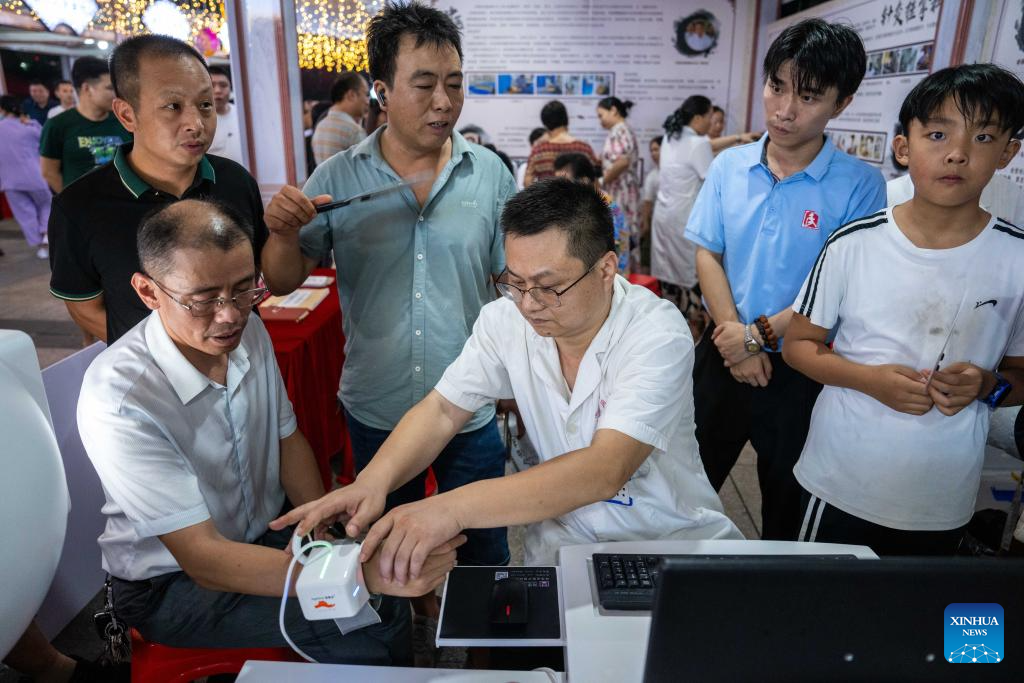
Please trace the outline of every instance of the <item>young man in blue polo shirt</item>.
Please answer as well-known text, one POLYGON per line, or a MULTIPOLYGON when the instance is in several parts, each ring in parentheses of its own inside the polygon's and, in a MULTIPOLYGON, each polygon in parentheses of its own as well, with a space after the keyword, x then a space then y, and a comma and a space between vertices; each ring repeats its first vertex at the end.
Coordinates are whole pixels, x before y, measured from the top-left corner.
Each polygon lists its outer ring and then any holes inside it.
POLYGON ((885 207, 885 185, 881 172, 837 150, 824 133, 825 126, 848 106, 865 73, 866 57, 861 39, 852 29, 811 18, 787 28, 771 45, 764 61, 764 103, 767 134, 757 143, 726 150, 715 159, 688 221, 685 235, 698 245, 697 264, 700 287, 713 321, 696 350, 694 380, 697 436, 706 472, 716 489, 721 487, 748 439, 758 453, 758 474, 762 497, 762 538, 794 539, 797 534, 801 491, 791 472, 806 439, 812 407, 821 386, 787 366, 779 352, 792 312, 790 308, 824 241, 841 225, 885 207))

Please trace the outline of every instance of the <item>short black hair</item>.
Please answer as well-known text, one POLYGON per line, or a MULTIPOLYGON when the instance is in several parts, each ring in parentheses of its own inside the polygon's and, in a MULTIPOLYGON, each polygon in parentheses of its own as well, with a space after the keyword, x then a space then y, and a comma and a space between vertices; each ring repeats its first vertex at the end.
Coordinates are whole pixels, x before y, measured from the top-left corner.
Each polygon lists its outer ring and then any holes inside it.
POLYGON ((458 130, 460 135, 475 134, 480 138, 481 144, 483 144, 484 140, 487 136, 486 132, 480 126, 473 124, 469 124, 458 130))
POLYGON ((528 140, 531 147, 541 137, 547 133, 546 129, 542 127, 539 127, 532 130, 528 136, 528 140))
POLYGON ((402 37, 411 34, 417 40, 414 45, 418 48, 426 44, 439 48, 450 46, 455 49, 461 62, 463 58, 459 29, 448 14, 413 0, 407 3, 397 2, 387 2, 382 10, 370 20, 366 32, 369 71, 372 79, 382 81, 390 88, 393 84, 397 57, 402 37))
POLYGON ((540 119, 546 130, 551 131, 561 127, 569 126, 568 115, 564 104, 557 100, 553 100, 544 105, 540 113, 540 119))
POLYGON ((628 117, 629 112, 634 105, 632 101, 628 100, 624 101, 614 96, 609 96, 599 100, 597 107, 610 110, 613 109, 617 110, 620 116, 624 118, 628 117))
POLYGON ((140 60, 144 57, 156 59, 195 58, 209 74, 209 67, 200 53, 193 47, 182 41, 168 36, 155 34, 133 36, 117 46, 110 58, 110 73, 116 95, 134 106, 138 105, 140 60))
POLYGON ((724 109, 717 105, 713 105, 711 110, 715 113, 720 113, 724 115, 725 114, 724 109))
POLYGON ((176 251, 183 249, 203 249, 214 248, 226 252, 243 243, 254 244, 253 227, 246 218, 230 205, 217 200, 206 199, 198 200, 188 199, 161 206, 147 214, 142 220, 137 236, 137 251, 142 271, 150 276, 162 276, 167 273, 176 251), (195 220, 199 215, 205 223, 195 220))
POLYGON ((1001 132, 1010 131, 1011 137, 1018 137, 1024 127, 1024 85, 1014 73, 994 64, 981 63, 960 65, 942 69, 931 74, 917 84, 906 97, 900 111, 899 121, 905 135, 910 129, 910 122, 915 119, 925 125, 948 98, 952 98, 957 108, 966 120, 977 123, 990 122, 998 125, 1001 132))
POLYGON ((12 95, 6 94, 1 96, 0 97, 0 111, 2 111, 18 116, 22 114, 22 110, 18 98, 12 95))
POLYGON ((514 177, 515 173, 515 168, 509 156, 504 152, 500 150, 494 145, 491 143, 484 143, 482 146, 494 153, 514 177))
POLYGON ((80 91, 83 85, 87 83, 92 82, 110 73, 107 62, 99 58, 90 56, 83 56, 76 59, 72 67, 72 85, 76 91, 80 91))
POLYGON ((356 71, 347 71, 340 74, 331 85, 330 92, 330 102, 337 103, 343 100, 346 94, 350 91, 358 91, 360 84, 366 83, 364 77, 356 71))
POLYGON ((855 93, 865 75, 867 59, 863 43, 856 31, 845 25, 829 23, 817 18, 806 19, 787 28, 773 41, 763 61, 764 81, 777 82, 781 80, 779 71, 785 62, 791 61, 794 74, 794 85, 799 92, 822 94, 831 87, 836 87, 838 103, 855 93))
POLYGON ((33 79, 29 81, 29 86, 38 85, 42 86, 48 89, 49 89, 47 85, 40 79, 36 78, 33 79))
POLYGON ((712 103, 708 97, 701 95, 690 95, 664 122, 663 127, 670 140, 679 137, 683 130, 684 126, 689 125, 694 117, 700 115, 709 115, 712 111, 712 103))
POLYGON ((656 142, 660 147, 663 143, 664 136, 660 135, 651 139, 649 144, 655 144, 656 142))
POLYGON ((609 206, 600 193, 592 186, 562 178, 548 178, 534 183, 508 200, 502 213, 501 222, 505 240, 510 236, 519 237, 534 235, 554 228, 566 233, 568 240, 567 249, 568 255, 581 261, 585 267, 590 267, 609 251, 615 252, 613 220, 609 206))
POLYGON ((63 79, 55 81, 53 89, 55 90, 58 87, 63 84, 74 86, 73 82, 71 80, 63 79))
POLYGON ((585 180, 592 183, 598 179, 599 175, 594 165, 586 155, 576 152, 571 152, 558 155, 555 160, 552 168, 557 171, 568 168, 571 173, 574 180, 580 181, 585 180))
POLYGON ((220 75, 226 78, 229 82, 229 86, 233 86, 233 82, 231 77, 230 70, 226 68, 221 66, 214 65, 207 67, 212 79, 212 75, 220 75))

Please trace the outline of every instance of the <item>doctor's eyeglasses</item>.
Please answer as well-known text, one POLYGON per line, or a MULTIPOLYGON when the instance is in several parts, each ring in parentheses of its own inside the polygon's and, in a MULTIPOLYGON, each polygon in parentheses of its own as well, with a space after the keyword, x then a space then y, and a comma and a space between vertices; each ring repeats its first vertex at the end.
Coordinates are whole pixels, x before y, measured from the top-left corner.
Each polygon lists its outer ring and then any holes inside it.
POLYGON ((507 269, 503 271, 495 285, 498 292, 504 297, 518 304, 522 301, 524 296, 528 293, 537 303, 550 308, 556 308, 561 306, 561 297, 593 271, 600 262, 600 258, 582 275, 573 282, 560 291, 547 287, 533 287, 525 290, 502 280, 505 276, 507 269))

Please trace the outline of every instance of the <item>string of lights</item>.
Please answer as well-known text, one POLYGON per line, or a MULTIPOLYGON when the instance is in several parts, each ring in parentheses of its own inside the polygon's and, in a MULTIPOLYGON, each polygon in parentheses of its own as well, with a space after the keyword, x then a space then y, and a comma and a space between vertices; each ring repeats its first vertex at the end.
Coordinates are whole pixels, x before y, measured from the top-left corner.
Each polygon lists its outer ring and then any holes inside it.
MULTIPOLYGON (((367 23, 383 4, 382 0, 300 0, 296 3, 299 64, 301 68, 332 71, 357 70, 368 69, 365 33, 367 23)), ((180 35, 208 55, 227 52, 227 27, 223 0, 94 0, 96 11, 82 33, 97 32, 112 34, 118 39, 151 31, 146 24, 146 17, 162 17, 180 14, 179 24, 188 35, 180 35)), ((51 4, 55 0, 0 0, 0 10, 40 20, 47 15, 42 9, 43 4, 51 4)))

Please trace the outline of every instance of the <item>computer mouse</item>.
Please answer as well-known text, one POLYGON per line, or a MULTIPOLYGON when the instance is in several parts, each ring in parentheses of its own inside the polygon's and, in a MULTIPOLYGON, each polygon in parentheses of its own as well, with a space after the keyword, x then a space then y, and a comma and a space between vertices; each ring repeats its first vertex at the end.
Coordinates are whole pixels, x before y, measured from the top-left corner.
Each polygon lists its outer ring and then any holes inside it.
POLYGON ((525 625, 528 620, 528 589, 525 583, 519 579, 505 578, 495 582, 492 592, 491 605, 491 624, 497 624, 525 625))

